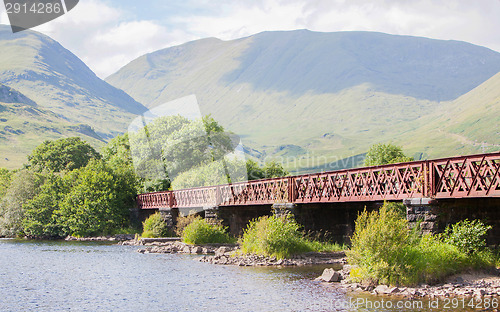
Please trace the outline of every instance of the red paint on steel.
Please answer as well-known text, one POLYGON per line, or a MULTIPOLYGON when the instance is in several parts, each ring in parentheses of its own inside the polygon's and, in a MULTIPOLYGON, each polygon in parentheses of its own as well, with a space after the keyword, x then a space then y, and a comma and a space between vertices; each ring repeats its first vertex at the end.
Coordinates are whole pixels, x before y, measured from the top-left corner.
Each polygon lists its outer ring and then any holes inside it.
POLYGON ((495 153, 463 156, 431 160, 343 170, 329 172, 251 181, 231 184, 143 194, 137 195, 137 205, 142 209, 205 207, 218 205, 225 206, 235 206, 269 204, 284 202, 293 203, 359 202, 368 201, 397 200, 422 197, 443 198, 500 197, 500 152, 495 153))

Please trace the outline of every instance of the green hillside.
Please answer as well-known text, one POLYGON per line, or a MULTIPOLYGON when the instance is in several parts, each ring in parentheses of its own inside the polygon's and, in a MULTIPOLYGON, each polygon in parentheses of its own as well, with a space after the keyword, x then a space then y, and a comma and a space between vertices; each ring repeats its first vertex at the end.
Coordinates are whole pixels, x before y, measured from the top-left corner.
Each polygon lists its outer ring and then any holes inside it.
POLYGON ((21 167, 26 161, 26 157, 34 148, 45 140, 54 140, 63 137, 67 137, 78 136, 96 146, 104 145, 102 139, 94 132, 90 126, 81 124, 72 124, 50 111, 42 109, 31 100, 22 94, 13 89, 0 84, 0 167, 11 169, 16 169, 21 167))
POLYGON ((0 25, 0 83, 15 89, 28 97, 41 107, 49 110, 71 123, 91 125, 100 136, 107 139, 125 131, 133 118, 145 110, 143 106, 121 90, 111 86, 97 77, 82 61, 51 38, 33 31, 25 31, 13 34, 8 26, 0 25))
POLYGON ((455 155, 465 151, 478 152, 483 149, 475 143, 458 138, 473 130, 473 120, 485 121, 475 131, 478 140, 483 128, 498 129, 493 116, 483 109, 476 110, 473 101, 480 101, 483 95, 475 94, 464 100, 455 100, 478 86, 500 71, 500 53, 464 42, 436 40, 414 37, 365 32, 320 33, 302 30, 285 32, 267 32, 236 40, 224 41, 212 38, 195 41, 142 56, 106 79, 111 84, 122 89, 150 108, 184 96, 196 94, 202 114, 210 114, 228 129, 238 134, 249 149, 257 150, 261 159, 275 158, 286 163, 289 169, 309 170, 331 166, 339 167, 338 161, 344 159, 359 159, 353 156, 365 153, 371 144, 391 141, 404 147, 409 154, 419 157, 434 157, 455 155), (442 112, 449 112, 451 107, 461 113, 454 122, 441 120, 442 112))

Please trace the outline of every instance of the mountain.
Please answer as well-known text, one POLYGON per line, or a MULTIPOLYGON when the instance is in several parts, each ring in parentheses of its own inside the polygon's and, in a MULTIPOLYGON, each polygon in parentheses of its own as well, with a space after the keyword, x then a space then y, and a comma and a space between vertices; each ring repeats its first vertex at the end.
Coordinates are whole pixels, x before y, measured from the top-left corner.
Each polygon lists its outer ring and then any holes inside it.
POLYGON ((39 107, 36 103, 23 94, 7 86, 0 84, 0 167, 12 169, 20 168, 26 161, 26 156, 38 145, 47 140, 54 140, 63 137, 67 137, 78 136, 95 146, 103 145, 102 139, 94 132, 90 126, 81 124, 72 124, 65 119, 50 111, 39 107))
MULTIPOLYGON (((266 32, 235 40, 223 41, 213 38, 199 40, 147 54, 133 61, 105 80, 151 108, 191 94, 196 95, 202 114, 210 114, 228 129, 238 134, 248 148, 258 150, 262 159, 277 157, 291 168, 316 168, 330 164, 338 164, 339 160, 365 153, 371 144, 390 141, 402 145, 412 155, 430 157, 453 155, 459 152, 460 146, 447 149, 440 145, 429 145, 434 137, 438 141, 447 136, 443 133, 432 131, 418 138, 410 134, 429 124, 439 127, 444 126, 437 122, 440 112, 463 107, 463 127, 469 118, 483 118, 487 111, 473 111, 472 99, 456 100, 500 72, 500 53, 468 43, 370 32, 347 32, 325 33, 298 30, 281 32, 266 32)), ((480 151, 479 147, 472 145, 471 150, 480 151)), ((489 126, 494 126, 494 120, 488 120, 489 126)))
POLYGON ((420 117, 410 124, 412 130, 400 135, 397 140, 408 142, 407 146, 414 149, 419 148, 424 154, 431 153, 436 150, 441 150, 444 155, 446 151, 452 151, 462 155, 481 152, 492 152, 500 150, 500 72, 471 91, 452 101, 446 102, 436 111, 428 115, 420 117))
POLYGON ((126 130, 130 121, 138 114, 143 112, 147 109, 124 92, 110 85, 99 78, 77 57, 51 38, 34 31, 25 31, 13 34, 9 27, 0 25, 0 83, 17 90, 45 109, 52 111, 60 117, 72 123, 90 125, 102 138, 107 139, 126 130))

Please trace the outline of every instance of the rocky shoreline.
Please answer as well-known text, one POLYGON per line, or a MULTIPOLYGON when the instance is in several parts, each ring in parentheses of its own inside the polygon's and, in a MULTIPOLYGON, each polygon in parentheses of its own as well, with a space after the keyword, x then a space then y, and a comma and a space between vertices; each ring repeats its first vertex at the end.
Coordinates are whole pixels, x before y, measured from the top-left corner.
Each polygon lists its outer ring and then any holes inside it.
POLYGON ((348 279, 351 267, 350 265, 345 265, 341 270, 325 269, 322 275, 316 279, 326 285, 339 288, 349 292, 364 292, 382 296, 389 295, 392 297, 397 296, 408 299, 425 298, 460 297, 473 297, 477 298, 494 297, 500 296, 500 271, 496 270, 484 271, 473 271, 449 277, 445 282, 435 285, 420 285, 416 287, 399 287, 384 285, 375 285, 355 283, 351 283, 348 279))
POLYGON ((315 279, 327 287, 335 287, 346 292, 359 292, 382 296, 400 297, 407 299, 427 298, 460 297, 484 298, 500 296, 500 270, 470 272, 450 277, 443 283, 435 285, 420 285, 416 287, 397 287, 385 285, 380 285, 353 283, 348 278, 352 267, 346 263, 345 252, 325 253, 307 253, 287 259, 280 259, 255 255, 239 255, 237 245, 226 245, 212 244, 199 246, 186 244, 180 241, 129 240, 119 243, 125 245, 142 246, 136 251, 146 254, 150 253, 189 254, 202 255, 196 259, 203 262, 221 265, 252 266, 288 266, 321 265, 330 264, 338 268, 338 264, 343 267, 339 270, 329 268, 325 269, 320 277, 315 279))
POLYGON ((116 234, 118 235, 109 236, 87 237, 80 237, 68 236, 63 240, 68 241, 89 241, 108 242, 112 242, 119 241, 117 242, 129 241, 134 240, 135 236, 135 234, 116 234))
POLYGON ((269 257, 254 255, 242 255, 238 253, 239 246, 235 245, 231 245, 211 244, 199 246, 186 244, 180 241, 166 242, 155 241, 149 242, 141 240, 135 241, 128 241, 121 243, 124 245, 130 245, 145 246, 138 249, 138 252, 146 254, 151 253, 174 253, 195 254, 202 255, 198 261, 222 265, 253 266, 296 266, 322 264, 346 264, 345 252, 325 253, 307 253, 287 259, 278 259, 275 257, 269 257))

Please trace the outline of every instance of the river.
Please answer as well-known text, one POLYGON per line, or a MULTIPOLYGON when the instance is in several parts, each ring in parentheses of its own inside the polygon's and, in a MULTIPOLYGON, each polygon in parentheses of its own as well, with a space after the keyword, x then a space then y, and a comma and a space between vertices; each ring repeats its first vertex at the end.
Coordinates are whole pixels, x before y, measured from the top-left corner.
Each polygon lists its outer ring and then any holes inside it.
POLYGON ((46 242, 0 239, 0 311, 177 311, 345 311, 439 311, 429 308, 430 301, 408 301, 400 303, 413 308, 405 309, 397 307, 400 301, 368 295, 355 295, 315 282, 314 278, 321 274, 324 266, 279 268, 220 266, 195 261, 197 256, 177 254, 141 254, 136 252, 137 247, 94 243, 53 241, 46 242))

